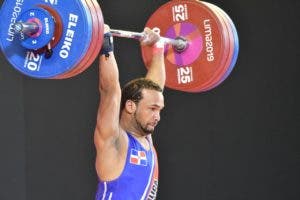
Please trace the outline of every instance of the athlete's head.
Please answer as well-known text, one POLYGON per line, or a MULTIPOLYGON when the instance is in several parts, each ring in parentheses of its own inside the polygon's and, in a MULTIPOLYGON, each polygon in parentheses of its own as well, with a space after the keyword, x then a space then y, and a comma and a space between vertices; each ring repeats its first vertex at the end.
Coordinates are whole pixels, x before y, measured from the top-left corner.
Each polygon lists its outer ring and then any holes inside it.
POLYGON ((159 85, 152 81, 148 79, 144 78, 138 78, 140 79, 135 79, 126 84, 122 90, 121 108, 121 112, 125 112, 131 116, 132 124, 136 129, 144 135, 151 134, 153 133, 155 127, 160 119, 160 112, 164 105, 164 99, 162 94, 162 90, 159 85))

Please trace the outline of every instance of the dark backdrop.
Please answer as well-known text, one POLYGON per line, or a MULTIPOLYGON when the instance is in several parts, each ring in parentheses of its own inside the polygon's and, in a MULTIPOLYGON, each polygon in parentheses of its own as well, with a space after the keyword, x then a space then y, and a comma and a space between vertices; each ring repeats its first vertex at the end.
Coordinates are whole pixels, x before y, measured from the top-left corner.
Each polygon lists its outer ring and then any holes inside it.
MULTIPOLYGON (((225 1, 209 1, 222 8, 231 16, 239 32, 240 44, 240 52, 236 66, 229 78, 221 85, 214 90, 204 93, 190 94, 167 89, 165 93, 166 107, 162 114, 162 119, 154 138, 159 153, 160 171, 160 183, 158 199, 167 200, 197 199, 210 200, 298 200, 300 196, 300 147, 299 77, 299 17, 300 2, 295 0, 284 1, 278 0, 253 0, 249 1, 227 0, 225 1)), ((97 182, 94 165, 93 133, 99 97, 97 86, 98 82, 97 60, 90 68, 80 75, 66 80, 38 80, 23 76, 11 67, 1 53, 0 66, 0 200, 93 200, 97 182)), ((167 1, 159 0, 117 0, 107 1, 100 2, 106 22, 114 28, 137 31, 142 31, 147 19, 154 10, 167 1)), ((120 80, 122 85, 129 80, 145 73, 137 41, 122 39, 115 39, 115 50, 120 70, 120 80)))

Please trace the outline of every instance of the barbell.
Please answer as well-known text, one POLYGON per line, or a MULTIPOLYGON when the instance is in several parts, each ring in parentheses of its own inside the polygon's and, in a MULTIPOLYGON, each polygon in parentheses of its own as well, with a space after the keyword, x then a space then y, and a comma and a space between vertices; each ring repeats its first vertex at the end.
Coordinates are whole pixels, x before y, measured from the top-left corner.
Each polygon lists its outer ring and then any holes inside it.
MULTIPOLYGON (((5 0, 0 11, 0 17, 3 21, 0 28, 0 46, 4 55, 14 68, 27 76, 36 78, 57 79, 63 79, 76 76, 88 68, 96 58, 100 51, 103 40, 104 22, 101 9, 96 0, 74 0, 71 5, 65 1, 43 0, 12 1, 5 0)), ((239 44, 237 32, 234 24, 228 15, 220 8, 210 3, 194 0, 174 0, 161 5, 150 17, 145 26, 160 32, 161 40, 165 43, 166 87, 187 92, 201 92, 209 90, 219 85, 229 76, 235 65, 239 50, 239 44)), ((139 39, 143 37, 145 33, 111 29, 112 36, 139 39)), ((149 66, 152 56, 151 48, 147 46, 141 46, 142 55, 145 66, 149 66)))

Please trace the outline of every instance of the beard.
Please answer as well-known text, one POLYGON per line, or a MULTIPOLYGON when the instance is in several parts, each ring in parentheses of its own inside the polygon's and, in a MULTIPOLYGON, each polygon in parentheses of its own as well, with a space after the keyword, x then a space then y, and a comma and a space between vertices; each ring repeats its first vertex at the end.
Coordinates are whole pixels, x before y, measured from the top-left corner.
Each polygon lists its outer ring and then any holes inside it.
POLYGON ((153 134, 154 130, 154 128, 152 128, 148 127, 148 124, 144 125, 139 121, 136 115, 136 113, 135 111, 134 118, 137 125, 137 128, 141 130, 142 130, 142 132, 144 136, 153 134))

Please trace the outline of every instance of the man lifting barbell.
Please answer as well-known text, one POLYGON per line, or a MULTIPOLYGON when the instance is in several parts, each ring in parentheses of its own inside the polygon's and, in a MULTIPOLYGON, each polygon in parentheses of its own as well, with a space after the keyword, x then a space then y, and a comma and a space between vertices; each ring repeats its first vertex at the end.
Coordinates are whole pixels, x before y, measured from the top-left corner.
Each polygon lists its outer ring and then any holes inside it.
MULTIPOLYGON (((115 30, 105 26, 105 33, 104 45, 100 54, 100 81, 99 86, 101 97, 95 134, 95 143, 97 151, 96 167, 100 182, 96 199, 155 199, 158 182, 158 170, 156 154, 152 144, 151 135, 160 118, 159 114, 164 105, 162 91, 165 85, 169 88, 186 92, 204 92, 212 89, 219 85, 228 77, 236 63, 239 50, 239 44, 237 32, 234 24, 228 15, 220 8, 212 4, 196 0, 173 0, 163 5, 156 10, 147 21, 146 26, 160 31, 163 37, 151 30, 146 28, 143 33, 115 30), (113 51, 113 45, 110 35, 138 39, 142 42, 142 57, 148 70, 146 77, 134 80, 127 84, 121 92, 118 76, 118 70, 113 51)), ((103 18, 101 9, 96 0, 74 1, 70 4, 65 1, 59 1, 54 4, 50 1, 38 0, 30 0, 20 3, 6 0, 0 11, 0 18, 4 19, 0 29, 0 48, 4 55, 15 69, 30 77, 39 78, 62 79, 73 77, 87 69, 98 55, 103 38, 103 18)))
POLYGON ((121 91, 117 64, 113 52, 113 45, 112 38, 109 27, 105 24, 105 31, 104 44, 100 53, 99 74, 99 89, 101 94, 94 139, 97 152, 96 161, 96 169, 99 179, 98 190, 96 196, 96 200, 105 199, 116 199, 120 200, 137 199, 155 199, 158 185, 158 166, 156 154, 153 146, 151 136, 156 126, 160 120, 160 112, 164 106, 164 100, 162 92, 165 83, 164 44, 160 40, 160 36, 149 28, 144 29, 145 36, 141 40, 142 45, 147 45, 152 47, 153 57, 145 78, 135 79, 126 84, 121 91))

